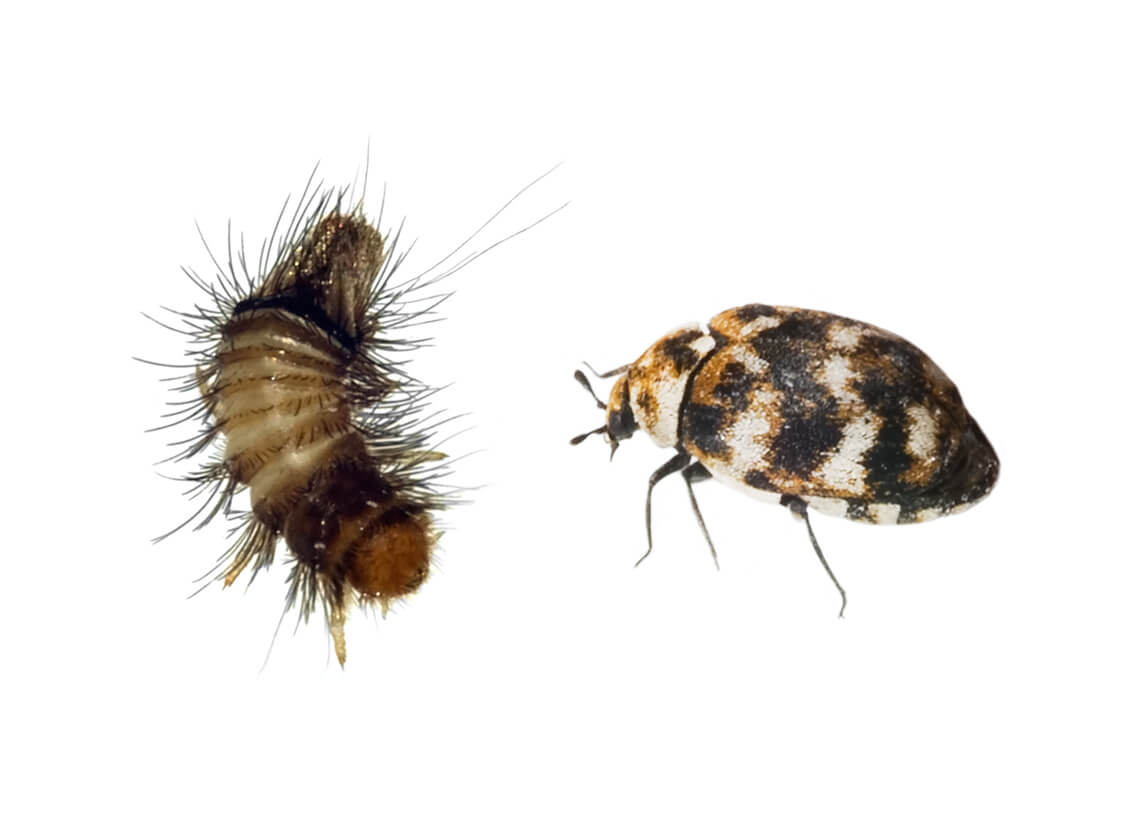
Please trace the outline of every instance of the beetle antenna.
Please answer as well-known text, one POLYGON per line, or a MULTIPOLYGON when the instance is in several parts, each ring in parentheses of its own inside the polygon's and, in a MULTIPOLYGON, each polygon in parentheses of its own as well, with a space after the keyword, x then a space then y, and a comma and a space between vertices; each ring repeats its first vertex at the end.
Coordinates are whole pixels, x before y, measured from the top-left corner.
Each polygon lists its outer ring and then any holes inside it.
POLYGON ((841 596, 841 607, 838 617, 842 618, 847 604, 847 597, 845 591, 838 581, 825 558, 812 529, 808 515, 807 506, 802 498, 786 495, 781 497, 780 503, 785 506, 796 516, 803 519, 807 528, 810 540, 816 554, 841 596))
POLYGON ((588 362, 583 361, 582 364, 597 378, 603 379, 610 378, 616 375, 626 372, 632 365, 627 364, 606 372, 600 373, 593 368, 588 362))
POLYGON ((606 433, 606 426, 602 426, 576 436, 570 440, 570 445, 577 445, 590 436, 594 434, 606 433))
POLYGON ((598 408, 605 410, 607 406, 597 396, 582 370, 575 370, 574 375, 575 380, 594 398, 598 408))

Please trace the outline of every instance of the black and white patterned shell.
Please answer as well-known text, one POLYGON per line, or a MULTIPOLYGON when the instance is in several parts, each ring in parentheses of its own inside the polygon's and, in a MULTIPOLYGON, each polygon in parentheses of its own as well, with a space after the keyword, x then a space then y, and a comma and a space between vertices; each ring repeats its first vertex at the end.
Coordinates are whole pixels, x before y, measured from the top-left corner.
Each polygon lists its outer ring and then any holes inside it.
POLYGON ((823 312, 787 307, 747 305, 720 313, 705 328, 695 325, 672 332, 652 345, 617 380, 610 395, 605 432, 613 445, 641 428, 659 445, 692 455, 714 477, 772 502, 793 495, 820 512, 878 524, 918 522, 964 510, 988 495, 1000 473, 998 457, 975 420, 969 414, 955 385, 926 354, 899 336, 869 324, 823 312))

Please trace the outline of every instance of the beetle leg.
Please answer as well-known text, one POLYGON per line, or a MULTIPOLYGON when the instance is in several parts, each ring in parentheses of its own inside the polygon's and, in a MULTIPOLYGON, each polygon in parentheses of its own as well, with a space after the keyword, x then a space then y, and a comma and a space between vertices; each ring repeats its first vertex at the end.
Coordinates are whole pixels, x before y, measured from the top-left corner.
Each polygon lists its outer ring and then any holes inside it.
POLYGON ((645 514, 648 544, 647 550, 635 564, 635 567, 648 557, 653 547, 651 525, 651 499, 654 486, 664 477, 684 468, 691 461, 691 456, 684 452, 678 452, 668 461, 660 467, 650 476, 646 500, 645 514))
POLYGON ((808 515, 808 506, 802 498, 790 495, 783 495, 780 499, 780 504, 788 508, 794 516, 803 520, 807 528, 810 540, 816 554, 841 596, 841 607, 838 617, 842 618, 847 602, 847 597, 845 591, 832 571, 824 556, 812 529, 808 515))
POLYGON ((712 477, 708 470, 699 462, 694 462, 682 470, 682 475, 685 480, 692 508, 705 538, 713 558, 715 567, 719 570, 719 563, 717 553, 708 531, 693 490, 692 483, 703 481, 712 477))

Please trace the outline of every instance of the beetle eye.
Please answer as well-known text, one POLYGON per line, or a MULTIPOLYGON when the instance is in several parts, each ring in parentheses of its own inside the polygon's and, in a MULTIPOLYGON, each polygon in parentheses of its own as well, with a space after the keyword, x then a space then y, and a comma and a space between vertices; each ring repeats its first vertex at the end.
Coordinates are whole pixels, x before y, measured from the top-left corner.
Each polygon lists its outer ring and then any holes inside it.
POLYGON ((609 411, 607 415, 607 423, 606 428, 612 442, 615 446, 618 441, 630 438, 639 427, 633 413, 628 398, 628 391, 622 395, 623 399, 619 409, 609 411))

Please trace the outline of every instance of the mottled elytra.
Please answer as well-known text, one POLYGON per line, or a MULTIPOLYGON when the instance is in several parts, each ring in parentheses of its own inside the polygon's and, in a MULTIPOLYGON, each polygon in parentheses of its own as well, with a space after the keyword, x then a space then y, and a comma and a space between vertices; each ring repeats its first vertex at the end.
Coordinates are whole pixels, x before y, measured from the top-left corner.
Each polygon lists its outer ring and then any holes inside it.
MULTIPOLYGON (((804 520, 814 550, 842 596, 841 616, 847 598, 827 563, 811 528, 807 509, 871 524, 917 523, 964 510, 988 495, 997 480, 1000 465, 995 451, 965 407, 956 386, 930 358, 904 338, 869 324, 819 311, 754 304, 721 312, 704 327, 693 325, 672 332, 653 344, 633 363, 597 376, 617 378, 607 404, 595 400, 606 413, 605 425, 572 439, 572 445, 595 433, 604 436, 613 450, 640 428, 660 447, 674 448, 677 453, 650 476, 645 508, 648 548, 638 564, 652 551, 651 502, 653 488, 663 477, 679 471, 686 482, 692 507, 715 560, 717 555, 693 493, 693 483, 713 477, 765 501, 778 502, 804 520)), ((574 377, 594 395, 584 374, 577 370, 574 377)))

